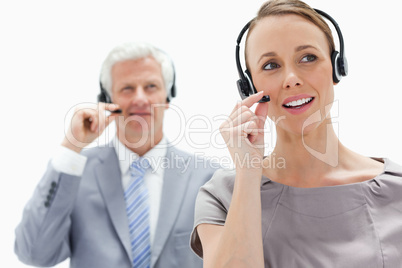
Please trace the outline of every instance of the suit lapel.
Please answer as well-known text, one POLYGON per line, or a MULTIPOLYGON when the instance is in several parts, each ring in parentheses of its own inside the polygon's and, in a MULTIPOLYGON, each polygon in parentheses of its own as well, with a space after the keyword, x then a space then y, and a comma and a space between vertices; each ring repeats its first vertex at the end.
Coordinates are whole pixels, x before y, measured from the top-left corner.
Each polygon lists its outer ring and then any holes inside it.
POLYGON ((118 159, 113 146, 104 149, 99 156, 100 160, 100 164, 96 171, 96 178, 107 208, 107 211, 111 219, 114 228, 125 249, 130 260, 132 262, 130 238, 129 237, 129 231, 127 222, 126 207, 121 179, 122 175, 119 166, 118 159))
POLYGON ((167 152, 167 161, 170 162, 166 164, 167 168, 164 171, 163 185, 158 220, 152 254, 151 266, 153 268, 162 251, 174 225, 182 204, 183 199, 188 185, 188 178, 191 172, 185 169, 188 159, 184 159, 184 157, 173 157, 178 155, 174 147, 168 147, 167 152))

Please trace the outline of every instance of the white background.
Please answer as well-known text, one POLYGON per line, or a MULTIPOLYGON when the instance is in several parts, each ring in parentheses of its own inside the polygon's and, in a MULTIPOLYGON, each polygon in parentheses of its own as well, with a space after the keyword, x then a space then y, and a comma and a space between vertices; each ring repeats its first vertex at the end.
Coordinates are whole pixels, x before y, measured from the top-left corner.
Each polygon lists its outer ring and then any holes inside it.
MULTIPOLYGON (((79 103, 96 101, 100 65, 111 48, 122 42, 140 40, 151 42, 169 53, 175 62, 178 97, 172 101, 172 109, 166 113, 165 131, 168 138, 177 142, 179 146, 218 160, 228 156, 226 149, 222 148, 219 134, 213 142, 209 133, 190 134, 196 127, 215 134, 221 122, 216 116, 226 116, 239 99, 235 82, 238 78, 234 60, 235 42, 240 30, 256 13, 263 1, 251 0, 236 1, 222 0, 186 1, 182 0, 112 1, 56 1, 0 0, 0 69, 2 100, 1 111, 3 115, 0 136, 2 143, 0 203, 2 215, 0 241, 1 250, 0 267, 27 267, 18 261, 13 251, 14 230, 21 218, 23 207, 28 200, 46 167, 48 160, 62 139, 69 110, 79 103), (194 146, 198 144, 207 143, 203 146, 194 146)), ((348 147, 364 155, 386 157, 402 164, 402 156, 400 150, 402 133, 401 110, 402 42, 400 36, 402 22, 399 0, 376 1, 372 0, 339 0, 335 1, 311 0, 308 4, 327 12, 337 20, 343 32, 349 64, 349 74, 336 88, 336 109, 334 113, 340 139, 348 147)), ((269 146, 273 145, 274 139, 267 137, 269 146)), ((68 267, 67 261, 56 267, 68 267)))

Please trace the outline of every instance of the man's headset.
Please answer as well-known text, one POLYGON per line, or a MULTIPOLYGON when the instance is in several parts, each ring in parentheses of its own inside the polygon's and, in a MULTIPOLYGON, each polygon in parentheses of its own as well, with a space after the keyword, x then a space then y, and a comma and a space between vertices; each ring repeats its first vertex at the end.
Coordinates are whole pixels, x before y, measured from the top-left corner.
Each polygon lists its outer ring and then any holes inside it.
MULTIPOLYGON (((103 86, 101 82, 102 81, 99 81, 100 85, 100 92, 97 97, 98 102, 111 103, 112 103, 111 97, 110 96, 107 91, 103 86)), ((170 102, 172 98, 176 97, 177 91, 176 92, 175 75, 175 68, 172 60, 171 63, 173 71, 173 76, 172 85, 169 90, 167 96, 167 100, 168 104, 170 102)))
MULTIPOLYGON (((344 43, 342 34, 340 29, 336 21, 330 16, 326 13, 318 9, 314 9, 317 13, 329 20, 332 23, 336 30, 338 35, 340 46, 340 52, 334 50, 331 54, 331 59, 333 70, 333 81, 336 83, 340 82, 340 81, 343 76, 347 76, 348 72, 348 65, 346 57, 344 51, 344 43)), ((247 69, 243 72, 241 65, 240 58, 240 43, 242 38, 244 34, 249 28, 252 21, 250 21, 244 26, 239 35, 237 39, 236 52, 235 51, 237 69, 240 78, 237 82, 238 91, 242 99, 244 99, 253 94, 257 93, 252 81, 251 73, 247 69)), ((269 95, 265 95, 259 102, 269 102, 270 100, 269 95)))

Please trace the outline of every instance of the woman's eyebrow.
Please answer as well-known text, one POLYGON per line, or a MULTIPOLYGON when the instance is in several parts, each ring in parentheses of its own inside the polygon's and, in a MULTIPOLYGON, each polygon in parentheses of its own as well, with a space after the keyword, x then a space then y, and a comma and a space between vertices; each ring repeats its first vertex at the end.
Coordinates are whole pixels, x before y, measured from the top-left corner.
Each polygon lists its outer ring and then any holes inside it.
MULTIPOLYGON (((318 50, 317 48, 311 45, 303 45, 299 46, 295 48, 295 52, 297 52, 310 48, 317 50, 318 50)), ((268 57, 273 57, 278 55, 274 52, 268 52, 263 54, 262 54, 259 59, 257 63, 259 63, 263 58, 268 57)))
POLYGON ((297 52, 310 48, 317 50, 318 50, 317 48, 311 45, 302 45, 295 48, 296 53, 297 52))
POLYGON ((263 58, 268 57, 273 57, 278 55, 274 52, 268 52, 263 54, 262 54, 259 59, 257 63, 259 63, 263 58))

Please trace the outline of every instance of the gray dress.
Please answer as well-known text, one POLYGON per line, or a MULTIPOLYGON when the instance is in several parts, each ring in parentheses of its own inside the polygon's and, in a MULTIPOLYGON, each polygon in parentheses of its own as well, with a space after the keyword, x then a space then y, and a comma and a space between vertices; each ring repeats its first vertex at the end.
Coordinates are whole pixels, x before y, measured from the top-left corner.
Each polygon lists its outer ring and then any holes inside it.
MULTIPOLYGON (((398 268, 402 267, 402 167, 384 158, 385 165, 384 172, 374 178, 364 182, 335 186, 312 188, 301 188, 286 186, 263 177, 261 189, 262 209, 262 226, 264 257, 265 267, 291 268, 296 267, 365 267, 387 267, 398 268)), ((194 228, 191 237, 191 247, 198 256, 202 257, 202 247, 196 229, 199 224, 206 223, 224 225, 231 200, 235 176, 234 170, 218 170, 209 182, 201 188, 197 197, 194 228)))

